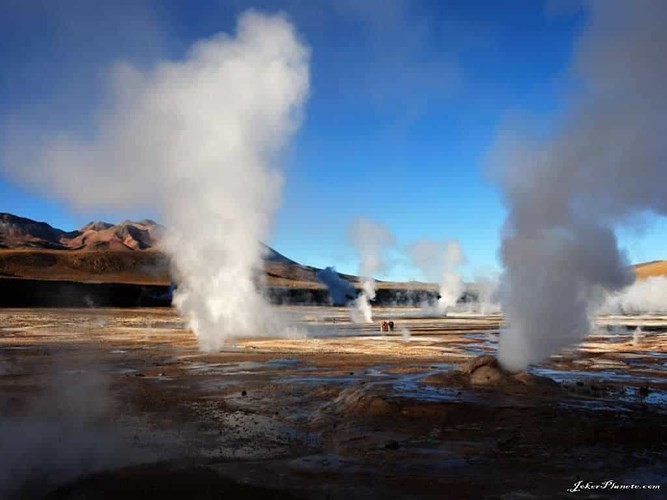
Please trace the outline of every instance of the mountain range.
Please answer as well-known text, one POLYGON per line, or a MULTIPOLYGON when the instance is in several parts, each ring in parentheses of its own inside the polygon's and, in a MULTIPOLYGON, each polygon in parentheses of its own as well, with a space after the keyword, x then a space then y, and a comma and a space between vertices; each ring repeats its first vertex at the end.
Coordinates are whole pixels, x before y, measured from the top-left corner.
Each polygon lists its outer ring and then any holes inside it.
MULTIPOLYGON (((168 259, 159 250, 159 241, 166 228, 153 220, 127 221, 116 224, 94 220, 77 230, 65 231, 45 223, 7 213, 0 213, 0 276, 39 279, 60 279, 78 281, 108 281, 125 283, 158 284, 169 284, 168 259)), ((301 265, 264 244, 264 265, 270 285, 277 286, 321 287, 316 278, 317 268, 301 265)), ((355 276, 344 276, 349 280, 356 281, 355 276)))
MULTIPOLYGON (((77 230, 65 231, 44 223, 7 213, 0 213, 0 277, 85 281, 96 281, 145 284, 169 284, 169 266, 167 257, 159 251, 159 241, 166 228, 150 219, 135 221, 127 220, 117 224, 95 221, 89 223, 77 230)), ((281 287, 322 288, 316 277, 317 268, 298 263, 265 245, 264 264, 268 285, 281 287)), ((634 270, 640 279, 652 276, 667 275, 667 261, 660 260, 635 265, 634 270)), ((433 285, 421 283, 402 283, 380 282, 380 288, 429 288, 433 285)), ((359 281, 355 275, 340 275, 345 279, 354 283, 359 281)))
MULTIPOLYGON (((164 226, 150 219, 135 221, 126 220, 117 224, 100 221, 92 221, 77 230, 67 232, 53 227, 44 222, 39 222, 7 213, 0 213, 0 248, 12 249, 23 248, 58 250, 119 251, 155 250, 161 237, 165 230, 164 226)), ((265 245, 265 259, 271 262, 296 263, 269 247, 265 245)))

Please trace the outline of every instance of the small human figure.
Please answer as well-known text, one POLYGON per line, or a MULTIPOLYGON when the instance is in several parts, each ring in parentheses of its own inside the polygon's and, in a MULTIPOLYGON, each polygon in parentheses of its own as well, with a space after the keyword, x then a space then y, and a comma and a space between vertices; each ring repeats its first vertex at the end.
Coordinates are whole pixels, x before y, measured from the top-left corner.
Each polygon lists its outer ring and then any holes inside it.
POLYGON ((389 321, 388 325, 389 331, 394 331, 394 323, 393 321, 389 321))

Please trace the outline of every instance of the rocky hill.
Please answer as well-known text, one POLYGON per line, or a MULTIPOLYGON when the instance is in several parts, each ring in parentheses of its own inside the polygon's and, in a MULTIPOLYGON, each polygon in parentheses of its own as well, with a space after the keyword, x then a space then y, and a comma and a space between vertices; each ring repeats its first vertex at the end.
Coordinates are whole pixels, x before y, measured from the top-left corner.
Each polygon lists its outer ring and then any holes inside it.
POLYGON ((667 276, 667 261, 663 260, 658 260, 645 263, 635 265, 634 267, 636 274, 639 279, 644 279, 649 277, 662 276, 667 276))
MULTIPOLYGON (((166 228, 152 220, 126 221, 116 224, 98 221, 91 222, 77 230, 67 232, 44 223, 6 213, 0 213, 0 277, 79 281, 92 281, 149 285, 169 285, 169 263, 167 257, 158 250, 158 241, 166 228)), ((264 264, 268 286, 309 289, 322 289, 323 285, 318 282, 316 275, 319 269, 297 263, 266 245, 264 264)), ((667 261, 655 261, 633 266, 640 279, 652 276, 667 275, 667 261)), ((379 282, 379 289, 415 289, 432 290, 435 285, 423 283, 401 283, 379 282)), ((357 284, 357 276, 341 275, 345 279, 357 284)))
MULTIPOLYGON (((169 284, 169 261, 159 250, 159 241, 166 228, 150 219, 138 221, 124 221, 118 224, 96 221, 91 222, 77 230, 67 232, 44 223, 6 213, 0 213, 0 276, 37 279, 83 281, 100 281, 122 283, 153 284, 169 284)), ((309 288, 321 288, 316 278, 317 269, 297 263, 264 244, 264 262, 269 284, 276 286, 295 286, 309 288)))
POLYGON ((11 249, 27 248, 36 249, 63 250, 87 250, 94 251, 105 250, 120 251, 145 250, 154 248, 165 228, 152 220, 132 221, 125 221, 119 224, 114 224, 98 221, 91 222, 80 229, 68 232, 55 228, 44 222, 40 222, 6 213, 0 213, 0 247, 11 249))

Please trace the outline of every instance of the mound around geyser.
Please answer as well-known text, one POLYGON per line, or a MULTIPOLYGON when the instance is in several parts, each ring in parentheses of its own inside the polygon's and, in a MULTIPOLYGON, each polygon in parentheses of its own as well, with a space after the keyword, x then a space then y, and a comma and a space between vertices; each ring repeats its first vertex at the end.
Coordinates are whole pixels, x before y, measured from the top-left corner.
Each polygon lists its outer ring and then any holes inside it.
POLYGON ((510 392, 530 393, 534 392, 538 393, 545 392, 561 387, 550 378, 533 375, 524 371, 514 373, 507 371, 501 367, 496 357, 489 355, 480 355, 462 364, 457 371, 434 375, 424 379, 424 383, 435 385, 462 386, 470 386, 480 388, 487 388, 510 392))

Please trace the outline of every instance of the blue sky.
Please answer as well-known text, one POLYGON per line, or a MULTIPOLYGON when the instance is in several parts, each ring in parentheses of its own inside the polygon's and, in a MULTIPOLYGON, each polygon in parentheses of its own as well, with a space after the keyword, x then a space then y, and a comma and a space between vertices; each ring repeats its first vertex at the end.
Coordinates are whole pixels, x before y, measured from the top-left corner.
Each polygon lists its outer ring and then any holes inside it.
MULTIPOLYGON (((3 125, 24 123, 46 130, 89 130, 104 93, 104 74, 114 61, 125 60, 142 67, 160 58, 179 58, 193 41, 233 28, 237 14, 248 8, 287 14, 311 49, 311 93, 302 127, 285 158, 286 186, 270 242, 278 251, 298 261, 321 267, 334 264, 340 271, 354 273, 358 264, 347 240, 348 227, 356 216, 365 216, 388 225, 401 247, 421 238, 458 239, 466 256, 465 277, 500 269, 496 253, 504 214, 501 196, 487 172, 487 155, 502 124, 511 117, 526 116, 546 130, 576 83, 569 70, 572 47, 586 22, 586 13, 575 0, 435 1, 384 0, 184 1, 119 0, 115 2, 0 0, 0 119, 3 125)), ((43 193, 29 192, 0 176, 0 210, 46 221, 65 230, 78 227, 92 219, 159 218, 159 214, 130 212, 77 213, 43 193)), ((633 262, 665 258, 665 223, 647 217, 636 227, 618 233, 633 262)), ((401 258, 398 250, 393 256, 396 265, 383 277, 397 279, 420 278, 401 258)))

